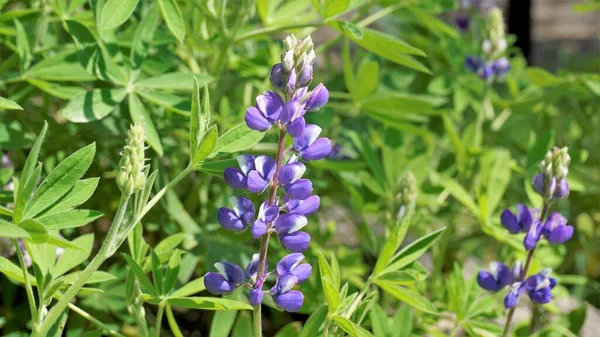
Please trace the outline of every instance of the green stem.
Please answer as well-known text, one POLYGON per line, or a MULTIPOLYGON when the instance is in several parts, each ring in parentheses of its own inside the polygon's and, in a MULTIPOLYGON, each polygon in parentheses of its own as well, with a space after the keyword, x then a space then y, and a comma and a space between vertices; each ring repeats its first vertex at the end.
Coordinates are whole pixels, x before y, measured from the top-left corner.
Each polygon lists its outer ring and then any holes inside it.
POLYGON ((259 304, 254 308, 253 315, 253 325, 254 337, 262 337, 262 321, 261 323, 262 315, 262 311, 261 304, 259 304))
POLYGON ((52 326, 57 320, 69 303, 78 293, 95 271, 97 271, 104 261, 110 257, 110 252, 115 250, 116 236, 121 224, 124 220, 128 202, 130 198, 130 194, 122 194, 117 212, 106 238, 101 247, 98 253, 92 260, 88 266, 81 272, 79 276, 59 300, 52 308, 40 326, 35 328, 30 337, 44 337, 52 326))
POLYGON ((68 304, 69 309, 73 311, 81 316, 86 319, 93 323, 97 326, 103 329, 108 333, 113 336, 122 337, 126 337, 120 333, 119 332, 112 329, 96 318, 82 309, 71 303, 68 304))
POLYGON ((167 302, 163 301, 159 304, 158 308, 157 317, 156 315, 155 330, 156 336, 161 336, 160 330, 161 331, 162 318, 164 311, 165 306, 167 302))
POLYGON ((17 254, 20 266, 23 272, 24 281, 30 310, 31 318, 33 321, 37 315, 36 302, 30 280, 29 279, 29 275, 26 264, 25 265, 24 257, 19 244, 18 239, 14 239, 14 244, 17 254))
POLYGON ((138 223, 155 205, 166 193, 187 175, 195 169, 191 166, 188 166, 159 191, 146 205, 142 210, 133 223, 138 223))
POLYGON ((184 337, 176 321, 171 308, 169 305, 166 305, 166 314, 168 322, 172 332, 175 337, 184 337))

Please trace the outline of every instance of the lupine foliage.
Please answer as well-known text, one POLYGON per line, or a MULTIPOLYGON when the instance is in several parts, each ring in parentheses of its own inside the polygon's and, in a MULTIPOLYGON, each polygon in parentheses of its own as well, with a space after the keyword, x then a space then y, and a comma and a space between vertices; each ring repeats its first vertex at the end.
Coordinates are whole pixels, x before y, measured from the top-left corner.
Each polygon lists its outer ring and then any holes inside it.
MULTIPOLYGON (((588 311, 599 307, 598 237, 600 90, 597 53, 570 57, 556 73, 528 65, 506 30, 502 10, 491 0, 368 1, 364 0, 241 0, 237 1, 125 0, 0 1, 0 187, 0 330, 3 336, 311 336, 579 336, 588 311)), ((575 6, 573 11, 597 15, 598 1, 590 0, 575 6)))

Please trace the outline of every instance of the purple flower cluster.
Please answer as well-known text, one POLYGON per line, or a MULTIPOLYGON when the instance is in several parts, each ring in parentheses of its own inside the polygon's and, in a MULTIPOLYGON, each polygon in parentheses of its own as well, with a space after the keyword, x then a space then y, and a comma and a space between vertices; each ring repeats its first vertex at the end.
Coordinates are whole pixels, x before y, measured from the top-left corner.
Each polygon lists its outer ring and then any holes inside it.
POLYGON ((510 62, 506 57, 502 57, 496 60, 484 61, 480 56, 469 55, 465 60, 465 65, 468 70, 479 75, 481 79, 487 81, 497 77, 497 78, 502 77, 510 70, 510 62))
POLYGON ((220 273, 207 272, 204 280, 206 289, 214 294, 230 293, 242 285, 250 288, 249 299, 253 306, 260 305, 265 294, 270 294, 278 306, 287 311, 296 311, 303 305, 304 295, 293 288, 304 281, 310 276, 312 269, 310 265, 301 263, 305 257, 301 253, 307 249, 311 239, 310 235, 302 230, 308 223, 307 216, 316 212, 320 205, 320 197, 313 194, 313 183, 304 177, 306 166, 302 161, 320 160, 328 156, 332 147, 329 139, 320 136, 322 130, 318 125, 307 124, 304 117, 307 112, 318 110, 327 103, 329 96, 327 89, 321 83, 309 92, 308 87, 312 81, 315 56, 310 36, 303 40, 296 39, 293 35, 284 40, 284 49, 281 62, 272 67, 269 80, 278 91, 267 91, 257 97, 256 105, 247 109, 245 117, 246 124, 253 130, 264 131, 277 127, 280 135, 277 157, 244 155, 238 157, 239 168, 227 168, 224 172, 224 178, 229 187, 259 194, 268 191, 268 197, 257 210, 251 200, 243 196, 235 196, 230 199, 231 208, 219 208, 217 218, 223 228, 240 233, 250 227, 252 238, 261 239, 261 254, 255 254, 244 273, 240 267, 228 262, 220 262, 214 265, 220 273), (283 248, 293 252, 280 260, 275 270, 268 272, 266 264, 266 248, 270 235, 274 233, 278 235, 283 248), (277 275, 275 285, 268 291, 263 291, 263 286, 269 275, 277 275), (284 152, 286 134, 291 138, 292 147, 284 152))
POLYGON ((504 300, 505 308, 511 308, 515 307, 519 297, 525 291, 533 302, 543 304, 550 302, 552 298, 551 290, 556 286, 557 282, 555 278, 549 277, 550 269, 545 269, 539 273, 526 278, 529 266, 535 249, 543 236, 551 244, 562 244, 566 242, 573 236, 574 228, 567 223, 567 219, 556 211, 545 217, 552 202, 568 195, 568 185, 566 181, 570 159, 566 148, 561 149, 555 148, 549 151, 540 165, 540 172, 533 180, 534 189, 544 197, 544 207, 541 214, 538 209, 530 208, 523 204, 517 204, 515 213, 506 208, 501 214, 500 219, 501 225, 513 234, 525 233, 523 243, 524 249, 530 253, 524 270, 520 262, 511 270, 501 262, 492 262, 489 271, 483 270, 479 272, 477 279, 479 286, 489 291, 496 292, 508 286, 510 290, 504 300), (558 189, 556 185, 564 186, 558 189))

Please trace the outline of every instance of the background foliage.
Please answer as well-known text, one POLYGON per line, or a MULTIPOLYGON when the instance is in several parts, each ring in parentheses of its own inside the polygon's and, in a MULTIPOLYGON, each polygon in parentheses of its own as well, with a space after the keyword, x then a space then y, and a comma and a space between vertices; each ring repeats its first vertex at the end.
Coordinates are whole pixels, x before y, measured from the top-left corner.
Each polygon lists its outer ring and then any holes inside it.
MULTIPOLYGON (((114 181, 127 128, 132 123, 146 125, 150 162, 161 171, 156 179, 159 188, 187 166, 189 125, 194 78, 206 89, 202 102, 222 133, 215 150, 199 171, 187 177, 144 219, 143 238, 153 250, 154 260, 139 235, 122 251, 134 256, 126 260, 118 254, 105 265, 94 286, 77 304, 109 327, 129 336, 141 334, 127 307, 128 285, 136 272, 146 294, 157 284, 142 275, 158 264, 180 259, 177 279, 170 280, 183 297, 202 290, 197 280, 219 260, 247 263, 256 249, 254 240, 219 230, 215 210, 226 203, 232 192, 222 181, 222 170, 234 164, 235 154, 248 148, 251 153, 275 153, 275 140, 251 131, 240 122, 255 96, 267 88, 270 66, 279 61, 281 38, 291 31, 301 38, 311 33, 316 46, 315 82, 325 82, 331 93, 330 103, 318 113, 309 115, 339 147, 340 155, 312 165, 311 177, 321 197, 321 209, 308 230, 314 239, 306 258, 319 270, 302 287, 307 298, 301 312, 291 315, 272 308, 266 312, 265 335, 316 336, 323 321, 338 335, 367 336, 442 336, 448 334, 497 335, 499 327, 490 321, 504 312, 492 295, 482 293, 473 280, 475 267, 496 259, 524 259, 524 249, 499 225, 500 210, 524 201, 537 206, 541 202, 529 186, 539 162, 550 146, 569 146, 572 160, 569 178, 571 197, 559 209, 575 227, 575 236, 566 247, 542 246, 537 256, 553 267, 559 279, 558 297, 575 299, 575 309, 552 324, 563 327, 541 331, 543 336, 578 335, 586 313, 585 302, 599 308, 599 258, 600 138, 600 81, 598 57, 581 56, 589 71, 562 69, 555 74, 526 64, 518 49, 509 46, 512 68, 506 77, 489 85, 464 68, 465 56, 479 52, 480 41, 447 23, 457 4, 453 1, 354 1, 342 0, 284 1, 67 0, 33 1, 1 1, 0 28, 0 148, 14 164, 1 170, 1 185, 7 185, 15 172, 20 172, 45 120, 50 126, 41 154, 43 178, 70 154, 95 141, 95 156, 84 177, 100 177, 93 197, 83 205, 90 211, 81 227, 62 230, 64 238, 85 244, 88 252, 61 270, 77 270, 100 242, 120 198, 114 181), (382 266, 377 263, 389 235, 398 235, 394 221, 399 206, 400 180, 413 171, 420 191, 404 244, 414 242, 382 266), (378 278, 386 266, 392 274, 378 278)), ((200 311, 179 302, 163 332, 167 336, 175 323, 184 335, 245 336, 251 323, 248 311, 200 311)), ((0 324, 4 336, 24 336, 28 317, 25 292, 15 280, 9 256, 0 262, 2 302, 0 324)), ((77 315, 69 314, 67 336, 80 336, 99 327, 77 315)), ((545 319, 562 310, 557 301, 543 307, 545 319)), ((150 321, 158 308, 146 297, 146 316, 150 321)), ((13 201, 6 187, 0 196, 3 206, 13 201)), ((245 300, 236 292, 229 299, 245 300)))

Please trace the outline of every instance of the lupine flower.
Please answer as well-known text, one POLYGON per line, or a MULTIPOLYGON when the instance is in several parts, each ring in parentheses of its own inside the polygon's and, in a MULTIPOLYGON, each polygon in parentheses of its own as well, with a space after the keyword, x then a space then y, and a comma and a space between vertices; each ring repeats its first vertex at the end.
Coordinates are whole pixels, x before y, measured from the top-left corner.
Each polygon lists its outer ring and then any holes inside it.
POLYGON ((299 214, 288 213, 279 216, 275 222, 275 228, 280 237, 281 243, 285 248, 294 252, 301 252, 307 249, 311 239, 309 234, 298 230, 307 225, 308 222, 305 216, 299 214))
POLYGON ((271 181, 275 173, 275 161, 270 157, 262 155, 256 158, 255 161, 255 170, 250 171, 248 174, 248 190, 253 193, 262 193, 267 187, 271 181))
POLYGON ((546 269, 538 274, 530 276, 524 283, 524 287, 531 300, 536 303, 541 304, 549 303, 552 299, 552 295, 551 290, 556 286, 557 282, 555 278, 548 277, 550 270, 546 269))
POLYGON ((470 19, 469 17, 465 15, 461 15, 455 19, 455 22, 458 28, 463 32, 468 30, 470 25, 470 19))
POLYGON ((297 277, 299 283, 303 282, 311 275, 312 269, 311 264, 300 264, 305 258, 303 254, 299 253, 293 253, 288 255, 281 259, 277 266, 276 270, 278 275, 282 275, 290 273, 297 277))
POLYGON ((504 306, 507 308, 511 308, 515 307, 518 301, 518 299, 522 293, 524 289, 522 286, 524 284, 521 282, 514 282, 510 287, 510 289, 507 295, 504 300, 504 306))
POLYGON ((235 196, 230 198, 230 203, 233 208, 231 209, 223 207, 219 208, 218 213, 218 222, 226 229, 234 231, 240 231, 246 229, 251 224, 255 214, 255 210, 254 206, 250 200, 241 196, 235 196))
POLYGON ((331 149, 331 141, 327 138, 318 138, 322 130, 318 125, 310 124, 304 128, 302 135, 293 139, 293 144, 295 149, 300 157, 300 158, 308 160, 320 160, 326 157, 329 153, 331 149))
POLYGON ((204 277, 204 283, 207 290, 213 294, 218 295, 232 292, 243 283, 244 273, 240 267, 234 264, 227 262, 219 262, 214 265, 219 272, 219 273, 208 272, 204 277))
POLYGON ((472 72, 477 73, 483 68, 484 64, 484 63, 483 59, 477 56, 470 55, 466 57, 465 62, 465 66, 468 67, 466 68, 472 72))
POLYGON ((291 289, 299 283, 298 278, 294 275, 290 273, 278 276, 275 286, 270 291, 276 304, 283 309, 289 312, 295 312, 303 305, 304 297, 301 291, 294 290, 291 289))
POLYGON ((253 130, 262 131, 268 130, 271 126, 279 120, 284 104, 283 99, 276 92, 270 91, 265 91, 264 93, 256 98, 256 106, 247 109, 245 117, 246 124, 253 130))
POLYGON ((325 105, 328 101, 329 97, 329 93, 326 87, 321 83, 313 89, 305 105, 305 109, 308 111, 313 111, 318 110, 325 105))
POLYGON ((490 272, 484 270, 480 271, 477 277, 478 284, 483 288, 489 291, 495 292, 509 285, 512 281, 512 275, 511 271, 507 266, 500 262, 492 262, 490 265, 490 272))
POLYGON ((521 232, 528 232, 534 222, 538 220, 538 209, 529 209, 526 205, 522 204, 517 204, 516 209, 516 215, 508 209, 504 210, 501 215, 501 222, 502 226, 506 228, 510 232, 514 234, 521 232))
POLYGON ((557 212, 553 212, 546 221, 542 230, 542 232, 548 241, 553 244, 561 244, 567 241, 573 236, 574 227, 567 224, 567 219, 557 212))
POLYGON ((270 72, 269 77, 271 84, 278 89, 281 90, 284 88, 284 75, 282 63, 276 63, 272 68, 270 72))
POLYGON ((247 177, 249 172, 255 169, 255 157, 251 155, 240 155, 237 159, 240 169, 234 168, 226 168, 224 171, 224 178, 227 184, 231 187, 237 189, 248 189, 248 184, 247 177))
POLYGON ((272 222, 278 217, 279 213, 279 207, 275 204, 270 206, 268 201, 264 201, 261 205, 259 209, 259 213, 257 218, 252 225, 251 230, 252 236, 256 239, 260 237, 266 233, 267 229, 267 224, 272 222))
POLYGON ((284 206, 281 208, 289 213, 298 214, 302 215, 307 216, 316 212, 320 205, 320 197, 316 195, 313 195, 303 200, 296 199, 292 199, 288 198, 284 205, 284 206))
POLYGON ((499 77, 501 77, 505 75, 510 69, 510 63, 507 58, 503 57, 496 60, 493 64, 492 69, 495 75, 499 77))
POLYGON ((248 264, 246 267, 244 275, 246 281, 248 282, 252 282, 256 281, 258 272, 259 256, 259 254, 253 254, 252 259, 248 264))
POLYGON ((529 251, 535 247, 539 241, 539 240, 541 236, 543 227, 543 223, 540 221, 536 221, 530 228, 525 237, 523 242, 525 250, 529 251))

